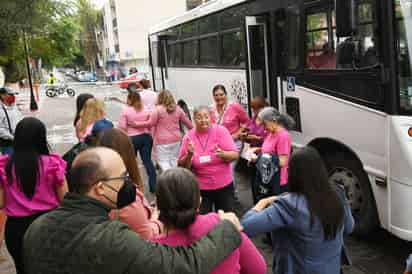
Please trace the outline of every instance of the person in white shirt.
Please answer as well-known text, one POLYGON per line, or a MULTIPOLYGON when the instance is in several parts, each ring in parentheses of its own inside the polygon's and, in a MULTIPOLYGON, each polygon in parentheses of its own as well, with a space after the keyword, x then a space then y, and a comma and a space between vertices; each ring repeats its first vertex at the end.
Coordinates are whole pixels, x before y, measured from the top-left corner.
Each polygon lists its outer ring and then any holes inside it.
POLYGON ((0 90, 0 143, 0 149, 3 154, 10 154, 12 151, 12 147, 14 136, 15 131, 17 123, 23 118, 15 103, 16 99, 15 94, 12 90, 6 87, 2 87, 0 90))

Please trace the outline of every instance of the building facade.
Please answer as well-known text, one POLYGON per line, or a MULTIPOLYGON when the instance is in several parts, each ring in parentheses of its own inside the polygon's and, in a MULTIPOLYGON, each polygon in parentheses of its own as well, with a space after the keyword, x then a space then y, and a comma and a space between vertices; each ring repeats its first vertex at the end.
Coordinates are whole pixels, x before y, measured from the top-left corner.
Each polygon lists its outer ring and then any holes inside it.
POLYGON ((102 9, 103 19, 103 39, 101 49, 106 71, 110 71, 114 69, 121 68, 123 74, 127 74, 128 70, 133 67, 137 68, 139 72, 149 72, 149 67, 148 58, 149 54, 148 47, 148 32, 150 27, 166 19, 183 13, 186 9, 186 0, 108 0, 102 9))

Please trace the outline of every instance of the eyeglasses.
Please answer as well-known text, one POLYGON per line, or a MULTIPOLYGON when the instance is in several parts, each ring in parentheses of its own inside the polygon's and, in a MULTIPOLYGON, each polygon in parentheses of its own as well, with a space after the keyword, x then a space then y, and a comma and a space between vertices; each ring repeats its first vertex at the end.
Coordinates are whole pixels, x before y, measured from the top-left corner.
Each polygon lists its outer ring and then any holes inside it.
POLYGON ((132 180, 129 175, 130 174, 126 174, 126 175, 118 177, 115 177, 103 179, 99 180, 105 182, 109 181, 118 180, 123 180, 124 183, 132 182, 132 180))

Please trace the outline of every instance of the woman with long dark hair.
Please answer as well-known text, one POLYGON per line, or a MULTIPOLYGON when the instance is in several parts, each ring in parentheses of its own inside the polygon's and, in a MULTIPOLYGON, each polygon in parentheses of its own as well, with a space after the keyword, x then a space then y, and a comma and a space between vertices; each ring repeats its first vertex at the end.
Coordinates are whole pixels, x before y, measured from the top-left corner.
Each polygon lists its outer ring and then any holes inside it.
MULTIPOLYGON (((189 170, 181 168, 174 168, 166 171, 159 176, 158 187, 156 193, 156 201, 159 211, 159 218, 165 225, 165 230, 163 234, 153 239, 154 241, 171 246, 189 245, 206 234, 217 225, 220 221, 218 214, 214 213, 203 215, 199 214, 199 209, 201 201, 199 184, 196 178, 189 170)), ((210 273, 215 274, 240 273, 243 274, 262 274, 266 273, 266 264, 264 259, 254 245, 246 235, 241 233, 242 239, 242 243, 239 248, 235 250, 210 273)))
POLYGON ((118 210, 112 210, 110 214, 111 219, 117 219, 129 225, 131 229, 138 233, 143 239, 149 239, 159 234, 162 228, 162 225, 158 218, 155 210, 149 206, 149 204, 145 198, 143 184, 139 171, 135 153, 130 139, 125 133, 118 129, 107 129, 99 134, 96 145, 110 148, 119 153, 126 167, 129 176, 136 185, 137 189, 136 194, 136 200, 131 204, 118 210))
POLYGON ((344 190, 339 186, 334 186, 328 182, 328 174, 322 159, 317 151, 309 146, 298 150, 292 155, 289 165, 289 193, 260 200, 243 218, 241 222, 245 233, 249 236, 254 236, 261 233, 272 232, 273 254, 274 258, 273 273, 278 274, 310 273, 315 274, 339 274, 341 269, 341 259, 343 250, 343 234, 353 232, 354 220, 348 203, 345 198, 344 190))
POLYGON ((4 209, 8 217, 6 224, 5 238, 8 249, 14 260, 18 274, 24 274, 22 255, 22 249, 23 237, 29 225, 39 216, 57 207, 67 191, 68 187, 65 178, 65 173, 66 163, 56 154, 50 154, 47 140, 46 127, 39 119, 29 117, 22 120, 17 124, 13 146, 14 151, 11 156, 4 156, 0 157, 0 208, 4 209))

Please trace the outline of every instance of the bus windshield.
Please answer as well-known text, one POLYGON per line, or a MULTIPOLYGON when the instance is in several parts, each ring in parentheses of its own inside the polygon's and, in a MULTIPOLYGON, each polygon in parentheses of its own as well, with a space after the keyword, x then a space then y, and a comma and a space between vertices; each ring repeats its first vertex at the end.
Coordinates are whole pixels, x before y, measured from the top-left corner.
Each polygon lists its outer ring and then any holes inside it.
POLYGON ((412 48, 412 0, 394 0, 395 2, 397 36, 398 58, 398 74, 400 93, 400 111, 404 114, 412 114, 412 76, 411 72, 412 48))

